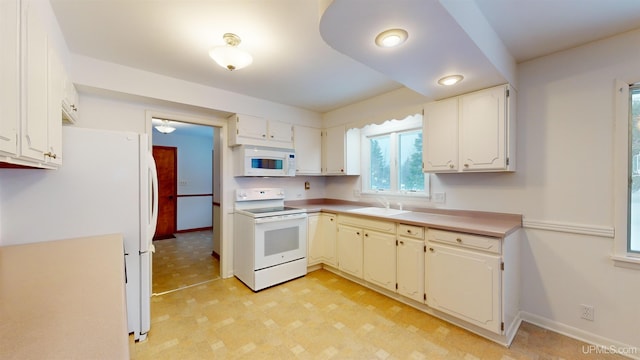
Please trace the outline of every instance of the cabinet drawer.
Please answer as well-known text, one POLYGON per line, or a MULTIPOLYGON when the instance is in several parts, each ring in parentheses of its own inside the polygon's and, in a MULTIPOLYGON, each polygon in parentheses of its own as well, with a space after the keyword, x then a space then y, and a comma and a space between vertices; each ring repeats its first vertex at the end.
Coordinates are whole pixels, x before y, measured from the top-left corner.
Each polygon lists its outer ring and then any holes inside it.
POLYGON ((429 241, 444 243, 472 249, 480 250, 498 254, 501 253, 502 240, 499 238, 462 233, 439 230, 429 229, 427 237, 429 241))
POLYGON ((424 227, 405 224, 398 224, 397 233, 398 236, 404 236, 413 238, 418 239, 424 239, 424 231, 425 231, 424 227))
POLYGON ((344 215, 340 214, 338 217, 338 223, 358 227, 384 232, 391 233, 395 234, 396 230, 396 226, 395 222, 369 218, 352 216, 344 215))

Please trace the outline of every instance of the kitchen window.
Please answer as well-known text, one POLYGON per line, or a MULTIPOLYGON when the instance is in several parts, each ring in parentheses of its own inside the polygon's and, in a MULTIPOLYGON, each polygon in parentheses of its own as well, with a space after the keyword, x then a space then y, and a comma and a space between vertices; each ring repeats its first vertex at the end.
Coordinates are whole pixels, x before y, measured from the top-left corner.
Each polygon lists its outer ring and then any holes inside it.
POLYGON ((614 253, 612 257, 616 266, 631 268, 640 270, 640 174, 639 170, 640 160, 640 83, 630 85, 617 79, 615 83, 615 106, 614 147, 614 219, 615 223, 614 232, 614 253))
POLYGON ((428 195, 428 177, 422 172, 422 114, 417 114, 401 120, 391 120, 379 125, 369 125, 362 129, 362 192, 366 194, 395 195, 428 195))
POLYGON ((628 221, 628 242, 627 247, 629 252, 634 253, 640 253, 640 84, 635 84, 630 87, 630 106, 629 129, 629 156, 630 162, 628 167, 630 175, 628 190, 628 206, 629 210, 628 221))

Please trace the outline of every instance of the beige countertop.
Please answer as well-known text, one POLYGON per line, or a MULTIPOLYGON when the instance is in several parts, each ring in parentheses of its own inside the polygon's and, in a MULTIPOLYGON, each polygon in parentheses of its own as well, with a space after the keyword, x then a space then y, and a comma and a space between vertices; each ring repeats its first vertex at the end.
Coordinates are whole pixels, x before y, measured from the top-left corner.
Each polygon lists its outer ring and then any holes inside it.
POLYGON ((287 201, 287 206, 305 208, 309 212, 326 212, 357 216, 371 217, 394 221, 400 223, 423 226, 430 228, 462 232, 503 238, 522 227, 522 216, 518 214, 512 214, 472 211, 460 210, 451 210, 420 208, 406 208, 409 212, 397 215, 389 216, 364 215, 350 212, 350 210, 371 206, 378 206, 367 203, 354 202, 331 199, 314 199, 308 200, 287 201))
POLYGON ((129 359, 129 354, 124 277, 123 240, 121 234, 100 236, 0 247, 0 359, 129 359))

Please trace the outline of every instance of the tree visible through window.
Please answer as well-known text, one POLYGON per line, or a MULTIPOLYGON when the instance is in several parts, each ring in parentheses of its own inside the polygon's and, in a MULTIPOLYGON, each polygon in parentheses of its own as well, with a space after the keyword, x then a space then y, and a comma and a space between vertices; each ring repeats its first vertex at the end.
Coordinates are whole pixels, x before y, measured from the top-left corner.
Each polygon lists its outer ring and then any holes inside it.
POLYGON ((416 114, 401 120, 392 120, 379 125, 369 125, 362 129, 362 152, 363 168, 362 191, 366 193, 381 193, 391 195, 402 195, 407 193, 428 195, 425 190, 428 190, 428 176, 425 176, 422 170, 422 114, 416 114))
POLYGON ((390 190, 391 183, 390 168, 390 136, 388 135, 375 137, 370 139, 370 179, 371 189, 376 190, 390 190))

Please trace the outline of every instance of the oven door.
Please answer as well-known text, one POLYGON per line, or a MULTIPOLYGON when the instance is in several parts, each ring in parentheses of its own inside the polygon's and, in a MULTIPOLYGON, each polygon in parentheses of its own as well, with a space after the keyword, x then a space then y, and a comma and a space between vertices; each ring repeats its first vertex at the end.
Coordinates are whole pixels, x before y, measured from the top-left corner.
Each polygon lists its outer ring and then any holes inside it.
POLYGON ((259 270, 299 259, 306 258, 306 232, 307 214, 294 214, 292 215, 287 215, 259 218, 255 219, 255 270, 259 270))

